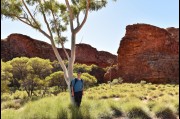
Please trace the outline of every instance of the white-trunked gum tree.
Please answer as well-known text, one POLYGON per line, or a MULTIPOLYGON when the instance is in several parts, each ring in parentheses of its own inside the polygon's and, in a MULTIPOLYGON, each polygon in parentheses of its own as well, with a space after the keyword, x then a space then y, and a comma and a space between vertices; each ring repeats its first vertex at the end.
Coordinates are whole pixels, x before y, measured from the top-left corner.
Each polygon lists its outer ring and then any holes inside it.
POLYGON ((64 78, 68 86, 71 102, 73 104, 74 104, 74 100, 71 95, 70 88, 70 83, 73 78, 73 67, 75 60, 75 52, 76 36, 78 33, 82 28, 86 22, 88 17, 88 13, 91 11, 97 11, 106 6, 108 2, 106 1, 108 0, 1 0, 1 19, 8 18, 14 20, 20 21, 21 23, 25 24, 38 31, 50 40, 53 50, 58 61, 63 70, 64 74, 64 78), (64 46, 65 41, 68 39, 64 36, 62 36, 62 33, 67 30, 67 27, 70 27, 71 35, 71 39, 68 40, 71 42, 71 52, 69 55, 64 46), (68 67, 66 67, 64 62, 59 53, 56 46, 55 45, 55 41, 59 43, 61 46, 63 50, 66 55, 68 62, 68 67), (82 20, 79 19, 81 18, 82 20))

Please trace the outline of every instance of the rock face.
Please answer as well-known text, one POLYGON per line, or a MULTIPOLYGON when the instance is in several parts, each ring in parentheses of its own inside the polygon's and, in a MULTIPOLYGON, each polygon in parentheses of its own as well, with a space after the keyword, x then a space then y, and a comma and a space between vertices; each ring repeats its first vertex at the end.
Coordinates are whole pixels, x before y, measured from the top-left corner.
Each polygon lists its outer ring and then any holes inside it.
MULTIPOLYGON (((3 61, 7 61, 12 59, 16 57, 23 57, 21 56, 30 57, 38 57, 46 59, 50 59, 52 61, 56 59, 55 55, 52 48, 48 43, 40 41, 38 41, 29 37, 29 36, 18 34, 10 34, 7 39, 3 40, 1 40, 1 58, 3 61)), ((66 57, 64 51, 62 49, 58 49, 62 57, 62 59, 66 59, 66 57)), ((67 49, 67 50, 70 54, 70 50, 67 49)))
POLYGON ((92 64, 96 64, 98 66, 102 67, 106 67, 111 65, 111 62, 108 61, 111 61, 113 62, 113 64, 117 64, 117 56, 105 51, 97 51, 97 49, 92 47, 92 46, 85 44, 77 44, 76 47, 76 62, 82 63, 90 65, 92 64))
MULTIPOLYGON (((56 58, 52 48, 51 45, 45 42, 40 41, 33 39, 28 36, 20 34, 10 34, 7 39, 3 40, 1 40, 1 58, 3 61, 7 61, 12 59, 16 57, 23 57, 21 56, 30 57, 38 57, 46 59, 50 59, 52 61, 56 60, 56 58)), ((96 51, 98 50, 94 48, 89 45, 85 44, 77 44, 76 47, 76 58, 75 62, 89 64, 87 65, 94 64, 95 64, 101 67, 105 67, 110 66, 110 62, 109 64, 108 60, 113 60, 115 65, 117 62, 117 56, 104 51, 96 51)), ((66 56, 63 50, 64 49, 58 48, 58 50, 63 59, 66 59, 66 56)), ((69 54, 70 54, 70 50, 68 49, 66 49, 69 54)))
MULTIPOLYGON (((122 77, 124 80, 124 82, 139 82, 142 80, 144 80, 148 82, 157 83, 179 83, 179 29, 177 28, 170 28, 164 29, 156 27, 151 25, 143 24, 133 24, 135 25, 130 25, 126 27, 126 33, 124 37, 122 38, 119 49, 118 50, 118 73, 117 73, 112 77, 122 77)), ((110 73, 106 73, 105 75, 105 79, 108 80, 109 74, 110 73)))

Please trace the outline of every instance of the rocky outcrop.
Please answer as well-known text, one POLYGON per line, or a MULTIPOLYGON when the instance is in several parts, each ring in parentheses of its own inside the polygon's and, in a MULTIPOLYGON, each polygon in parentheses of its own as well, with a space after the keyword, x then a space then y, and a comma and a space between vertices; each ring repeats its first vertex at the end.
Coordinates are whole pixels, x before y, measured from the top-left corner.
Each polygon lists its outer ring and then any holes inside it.
MULTIPOLYGON (((28 36, 20 34, 11 34, 5 40, 1 40, 1 58, 3 61, 7 61, 12 59, 16 57, 23 57, 21 56, 30 57, 38 57, 46 59, 50 59, 52 61, 56 60, 56 58, 52 48, 51 45, 45 42, 36 40, 31 38, 28 36)), ((103 51, 97 51, 97 49, 90 46, 91 45, 83 44, 77 44, 76 47, 76 58, 75 62, 89 64, 87 65, 95 64, 101 67, 106 67, 111 65, 112 64, 108 62, 108 60, 112 60, 116 65, 117 61, 117 56, 107 52, 103 51)), ((62 58, 62 59, 66 59, 66 56, 63 50, 64 49, 58 48, 58 50, 62 58)), ((66 49, 69 54, 70 54, 70 50, 68 49, 66 49)))
POLYGON ((117 64, 117 56, 105 51, 97 51, 97 49, 87 44, 77 44, 76 47, 76 62, 87 64, 89 65, 94 64, 95 64, 101 67, 107 67, 111 65, 112 64, 117 64), (112 63, 110 62, 111 60, 112 62, 112 63))
MULTIPOLYGON (((52 48, 48 43, 40 41, 33 39, 28 36, 20 34, 12 34, 8 36, 7 39, 3 40, 1 40, 1 58, 3 61, 7 61, 12 59, 16 57, 23 57, 21 56, 30 57, 38 57, 46 59, 50 59, 51 61, 56 60, 56 58, 52 48)), ((66 58, 65 54, 63 50, 59 48, 58 50, 62 57, 62 59, 66 59, 66 58)), ((70 54, 70 50, 67 49, 67 50, 70 54)))
MULTIPOLYGON (((148 82, 157 83, 179 83, 179 29, 177 28, 169 28, 165 29, 150 25, 144 24, 133 24, 135 25, 130 25, 126 27, 126 33, 124 37, 122 38, 119 49, 118 50, 118 73, 115 74, 114 77, 122 77, 124 80, 124 82, 139 82, 142 80, 144 80, 148 82)), ((105 75, 105 79, 108 80, 109 78, 110 73, 107 72, 105 75)))

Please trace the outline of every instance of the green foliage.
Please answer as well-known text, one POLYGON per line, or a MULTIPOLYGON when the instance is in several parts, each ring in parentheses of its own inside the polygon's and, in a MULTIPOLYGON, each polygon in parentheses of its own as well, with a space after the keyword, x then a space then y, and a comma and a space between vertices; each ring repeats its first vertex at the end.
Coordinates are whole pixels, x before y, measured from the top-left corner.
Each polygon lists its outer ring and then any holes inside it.
POLYGON ((12 81, 11 79, 11 83, 10 87, 19 87, 19 85, 28 93, 28 97, 29 95, 30 97, 35 89, 40 89, 44 87, 42 86, 46 86, 46 82, 44 81, 45 77, 49 75, 50 74, 53 67, 52 66, 50 61, 49 60, 45 60, 40 58, 32 58, 23 57, 19 58, 15 58, 8 62, 12 65, 13 79, 12 81))
POLYGON ((22 10, 21 7, 22 3, 20 1, 16 0, 1 0, 1 16, 6 16, 4 17, 11 18, 13 21, 15 18, 15 16, 18 16, 22 14, 22 10), (15 12, 16 14, 17 15, 14 14, 15 12))
POLYGON ((2 93, 1 96, 1 101, 3 102, 4 101, 8 101, 12 99, 12 96, 8 93, 2 93))
MULTIPOLYGON (((60 65, 60 64, 57 60, 53 60, 55 61, 51 62, 51 64, 53 67, 52 72, 63 71, 63 70, 60 65)), ((67 68, 68 65, 68 61, 66 60, 64 60, 64 63, 67 68)))
POLYGON ((1 59, 1 93, 9 91, 8 84, 10 83, 10 79, 11 81, 13 76, 12 73, 12 65, 8 62, 3 62, 1 59))
POLYGON ((9 101, 3 102, 1 106, 2 109, 6 109, 11 108, 18 109, 22 106, 21 105, 20 103, 15 103, 17 102, 11 100, 9 101))
POLYGON ((93 86, 97 83, 97 79, 93 76, 87 73, 82 73, 81 78, 82 78, 84 82, 84 86, 87 87, 93 86))
POLYGON ((28 69, 29 71, 30 69, 31 73, 35 74, 33 75, 38 75, 39 77, 39 78, 43 79, 47 76, 50 75, 52 68, 53 68, 51 64, 50 60, 47 60, 36 57, 37 58, 30 58, 28 62, 27 61, 28 69))
POLYGON ((25 99, 29 96, 28 95, 25 91, 20 91, 16 90, 15 94, 14 92, 12 96, 13 98, 14 99, 25 99))
POLYGON ((27 63, 29 60, 29 58, 25 57, 20 57, 22 58, 16 57, 18 58, 15 58, 10 61, 9 61, 13 68, 12 67, 13 73, 13 78, 19 80, 24 80, 26 76, 27 76, 29 72, 27 63))
POLYGON ((61 71, 57 71, 59 72, 55 72, 50 75, 51 76, 46 77, 46 79, 45 80, 49 82, 49 85, 50 87, 55 86, 61 86, 66 85, 66 83, 64 79, 64 73, 61 71))
POLYGON ((53 86, 57 86, 61 88, 61 89, 65 91, 67 89, 67 85, 65 80, 64 77, 64 72, 60 71, 56 72, 55 72, 50 75, 51 76, 46 77, 45 81, 49 84, 47 85, 51 87, 53 86))
POLYGON ((119 82, 119 80, 117 79, 113 79, 112 84, 118 84, 119 82))
POLYGON ((87 73, 91 71, 91 66, 87 66, 86 64, 81 64, 78 63, 74 64, 74 67, 73 72, 78 73, 76 72, 80 71, 84 73, 87 73))

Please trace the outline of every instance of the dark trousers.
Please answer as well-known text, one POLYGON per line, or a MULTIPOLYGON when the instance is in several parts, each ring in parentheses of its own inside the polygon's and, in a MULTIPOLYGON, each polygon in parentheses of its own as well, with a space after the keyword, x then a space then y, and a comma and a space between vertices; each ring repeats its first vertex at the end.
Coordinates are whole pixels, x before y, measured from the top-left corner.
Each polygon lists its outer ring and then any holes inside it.
POLYGON ((74 94, 75 104, 79 107, 80 107, 82 96, 82 91, 78 91, 80 92, 74 92, 74 94))

